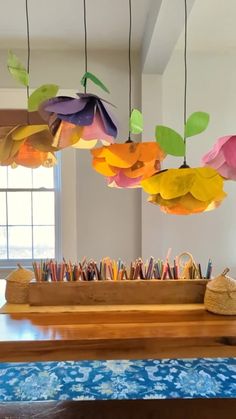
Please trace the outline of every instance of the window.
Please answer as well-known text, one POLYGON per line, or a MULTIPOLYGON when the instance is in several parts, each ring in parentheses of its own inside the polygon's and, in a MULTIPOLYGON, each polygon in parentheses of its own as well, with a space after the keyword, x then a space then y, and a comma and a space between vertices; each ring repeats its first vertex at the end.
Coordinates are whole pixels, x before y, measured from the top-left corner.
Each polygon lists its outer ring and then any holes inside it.
POLYGON ((15 170, 10 167, 0 167, 0 263, 7 266, 20 260, 26 262, 27 260, 47 258, 54 258, 58 256, 58 232, 59 226, 56 220, 58 220, 58 199, 59 167, 54 169, 41 167, 36 169, 30 169, 18 166, 15 170))

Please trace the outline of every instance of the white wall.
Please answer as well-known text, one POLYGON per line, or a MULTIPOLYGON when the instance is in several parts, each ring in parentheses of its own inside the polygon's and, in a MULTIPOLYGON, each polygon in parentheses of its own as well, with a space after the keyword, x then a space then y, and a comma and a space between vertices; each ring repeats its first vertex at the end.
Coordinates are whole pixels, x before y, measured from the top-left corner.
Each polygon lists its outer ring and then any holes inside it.
MULTIPOLYGON (((137 257, 141 254, 141 192, 137 190, 128 191, 111 189, 107 187, 103 178, 92 170, 90 153, 86 151, 65 150, 62 154, 62 251, 64 256, 73 259, 80 258, 84 255, 98 259, 106 254, 112 257, 121 257, 126 260, 137 257)), ((115 51, 97 52, 89 52, 89 70, 101 78, 111 91, 110 95, 104 94, 91 84, 91 91, 104 97, 118 107, 114 111, 119 122, 119 141, 126 140, 128 129, 128 91, 127 52, 115 51)), ((83 64, 83 55, 77 51, 62 52, 58 51, 33 51, 31 61, 31 87, 35 88, 44 83, 58 83, 62 89, 62 93, 70 94, 81 90, 80 81, 84 71, 83 64)), ((0 89, 0 107, 22 107, 26 106, 24 90, 14 90, 19 86, 10 76, 6 68, 6 51, 0 51, 0 88, 12 88, 6 90, 0 89)), ((133 53, 133 106, 140 107, 141 86, 140 65, 138 55, 133 53)), ((25 51, 16 51, 17 55, 24 59, 25 51)))
MULTIPOLYGON (((154 75, 144 74, 142 77, 142 109, 144 120, 144 129, 142 137, 142 141, 155 141, 155 126, 157 122, 162 123, 162 76, 158 75, 154 75)), ((162 225, 159 221, 160 216, 160 212, 157 207, 147 202, 147 194, 142 191, 142 256, 146 259, 152 255, 158 257, 162 255, 165 250, 162 239, 163 233, 162 225)))
MULTIPOLYGON (((142 215, 142 226, 149 230, 151 236, 145 235, 142 245, 144 255, 152 253, 157 254, 156 248, 161 249, 161 254, 163 258, 168 247, 172 247, 174 255, 186 250, 191 251, 197 260, 204 263, 211 257, 215 267, 215 273, 227 266, 232 269, 231 273, 236 274, 236 219, 235 215, 236 203, 236 184, 228 181, 224 189, 230 193, 219 209, 212 212, 188 216, 174 216, 161 213, 157 207, 147 204, 143 206, 142 215)), ((236 102, 236 81, 234 69, 236 68, 236 55, 224 54, 198 53, 188 53, 189 70, 188 91, 188 114, 200 110, 209 112, 211 118, 209 127, 205 133, 188 140, 188 161, 191 166, 199 165, 201 156, 210 148, 218 137, 236 132, 236 120, 235 116, 236 102)), ((162 111, 163 123, 181 132, 183 128, 183 52, 175 51, 162 78, 162 111)), ((146 95, 144 113, 153 112, 153 96, 160 97, 160 86, 153 85, 149 89, 149 104, 146 95)), ((178 167, 181 163, 181 158, 168 158, 164 167, 178 167)), ((156 118, 151 117, 151 122, 156 124, 161 122, 159 113, 157 112, 156 118)), ((146 75, 145 87, 148 86, 148 78, 153 76, 146 75)))

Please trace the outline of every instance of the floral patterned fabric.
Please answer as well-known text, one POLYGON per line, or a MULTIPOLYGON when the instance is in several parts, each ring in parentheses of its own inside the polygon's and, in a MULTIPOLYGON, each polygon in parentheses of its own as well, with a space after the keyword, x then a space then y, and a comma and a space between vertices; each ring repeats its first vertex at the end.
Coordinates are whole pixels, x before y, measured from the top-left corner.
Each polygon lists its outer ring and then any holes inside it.
POLYGON ((205 359, 161 360, 81 361, 22 363, 0 363, 0 402, 25 401, 58 400, 135 399, 197 398, 212 398, 219 397, 236 398, 236 358, 219 358, 215 359, 203 358, 205 359))

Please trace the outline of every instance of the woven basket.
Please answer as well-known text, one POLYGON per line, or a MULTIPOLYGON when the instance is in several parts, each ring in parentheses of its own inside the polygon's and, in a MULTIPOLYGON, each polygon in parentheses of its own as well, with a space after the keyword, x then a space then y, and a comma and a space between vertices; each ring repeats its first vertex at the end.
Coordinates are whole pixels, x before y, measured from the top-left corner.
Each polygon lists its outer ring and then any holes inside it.
POLYGON ((18 269, 12 272, 7 276, 6 281, 6 286, 5 297, 7 302, 13 304, 27 304, 29 299, 29 282, 34 278, 34 274, 32 271, 24 269, 21 265, 18 265, 18 269))
POLYGON ((217 314, 232 315, 236 315, 236 280, 225 275, 230 269, 226 269, 222 274, 207 284, 205 296, 204 300, 205 308, 209 311, 217 314))

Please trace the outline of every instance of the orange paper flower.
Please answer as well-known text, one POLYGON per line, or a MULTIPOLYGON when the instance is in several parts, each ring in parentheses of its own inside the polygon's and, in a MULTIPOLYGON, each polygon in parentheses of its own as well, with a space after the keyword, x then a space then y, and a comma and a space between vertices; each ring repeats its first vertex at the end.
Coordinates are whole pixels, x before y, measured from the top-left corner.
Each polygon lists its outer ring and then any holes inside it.
POLYGON ((56 158, 53 152, 57 150, 56 148, 52 146, 53 138, 49 130, 47 125, 25 125, 27 126, 7 127, 0 127, 0 165, 5 166, 11 165, 15 167, 15 166, 19 165, 31 168, 36 168, 40 166, 51 167, 56 164, 56 158))
POLYGON ((162 151, 157 143, 152 142, 138 143, 129 142, 122 144, 116 144, 105 147, 98 148, 91 151, 93 158, 93 166, 96 171, 106 177, 108 181, 108 186, 124 188, 131 188, 140 187, 140 181, 149 177, 160 170, 160 162, 165 156, 164 152, 162 151))
POLYGON ((216 170, 208 167, 204 167, 200 168, 190 168, 170 169, 162 172, 148 179, 144 180, 141 184, 145 192, 151 195, 148 200, 152 203, 160 205, 162 211, 170 214, 183 215, 198 213, 214 209, 220 205, 220 204, 227 194, 223 191, 223 179, 216 170))

